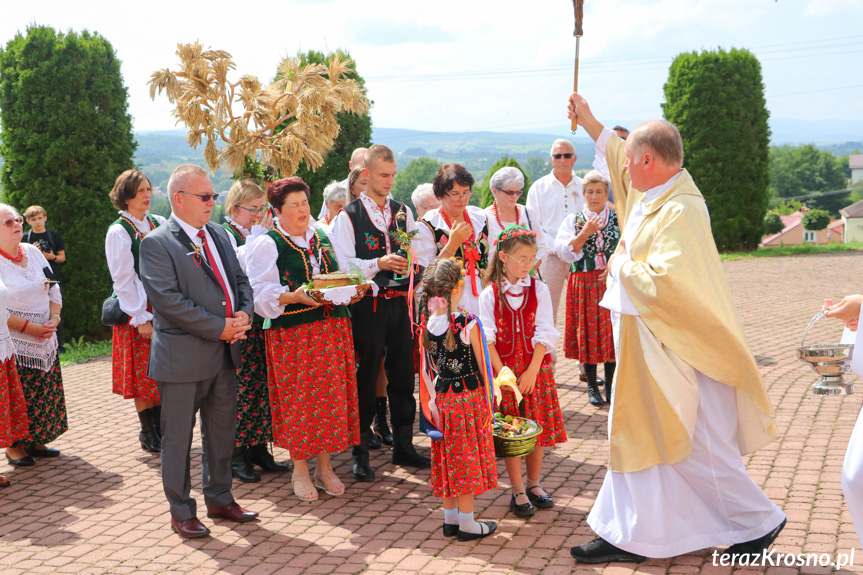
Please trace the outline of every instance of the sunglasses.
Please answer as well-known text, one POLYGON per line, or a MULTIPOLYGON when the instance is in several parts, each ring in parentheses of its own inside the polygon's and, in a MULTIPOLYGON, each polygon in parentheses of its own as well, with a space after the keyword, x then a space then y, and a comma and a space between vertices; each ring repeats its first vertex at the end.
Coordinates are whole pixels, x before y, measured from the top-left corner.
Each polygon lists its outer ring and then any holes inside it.
POLYGON ((552 154, 552 158, 556 160, 563 158, 569 159, 576 155, 573 153, 561 153, 557 154, 552 154))
POLYGON ((177 193, 196 196, 200 198, 202 202, 208 202, 212 199, 213 201, 217 200, 220 194, 219 193, 205 194, 198 194, 182 191, 178 191, 177 193))
POLYGON ((504 194, 513 197, 511 196, 519 197, 523 194, 523 190, 512 191, 506 190, 500 190, 498 189, 497 191, 504 194))
POLYGON ((3 223, 6 227, 11 228, 16 224, 19 225, 23 225, 24 218, 20 216, 10 218, 4 221, 3 223))

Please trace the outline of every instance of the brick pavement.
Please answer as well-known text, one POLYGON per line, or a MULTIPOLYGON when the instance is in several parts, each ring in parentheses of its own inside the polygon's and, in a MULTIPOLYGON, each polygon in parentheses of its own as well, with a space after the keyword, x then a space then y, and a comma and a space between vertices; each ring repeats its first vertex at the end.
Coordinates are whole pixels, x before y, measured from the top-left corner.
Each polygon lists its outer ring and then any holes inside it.
MULTIPOLYGON (((570 441, 548 452, 543 482, 558 504, 526 521, 511 516, 501 463, 501 490, 476 498, 479 517, 500 521, 497 534, 480 542, 461 543, 441 537, 439 501, 430 496, 429 471, 411 473, 389 464, 387 448, 374 453, 372 463, 380 479, 371 485, 352 481, 348 453, 333 457, 336 470, 345 480, 348 492, 338 499, 322 494, 318 503, 301 503, 292 496, 289 475, 265 474, 260 484, 235 484, 234 492, 240 504, 262 513, 260 522, 243 525, 203 518, 214 534, 205 540, 183 541, 169 530, 167 508, 161 489, 158 459, 143 453, 136 443, 137 422, 131 403, 110 394, 110 362, 104 359, 63 369, 71 430, 55 443, 64 456, 23 469, 0 468, 14 483, 0 493, 0 573, 229 573, 233 575, 281 573, 510 573, 523 575, 598 572, 618 575, 630 572, 720 575, 731 574, 731 568, 711 566, 710 549, 675 559, 649 561, 640 566, 624 565, 576 566, 567 549, 592 537, 585 520, 605 472, 607 410, 590 407, 573 362, 560 360, 557 384, 570 441)), ((780 552, 844 553, 859 544, 839 487, 843 455, 863 396, 819 399, 807 394, 815 375, 795 359, 793 350, 821 298, 859 291, 863 281, 863 254, 756 259, 724 264, 748 336, 775 405, 781 439, 745 460, 752 476, 788 514, 788 524, 775 545, 780 552)), ((811 332, 811 342, 836 341, 840 327, 824 320, 811 332)), ((777 567, 734 571, 743 575, 757 571, 780 575, 798 572, 796 568, 777 567)), ((200 450, 193 450, 193 485, 199 485, 200 450)), ((830 567, 803 567, 802 573, 829 573, 830 567)), ((857 548, 855 561, 863 564, 863 552, 857 548)), ((200 491, 192 490, 202 508, 200 491)))

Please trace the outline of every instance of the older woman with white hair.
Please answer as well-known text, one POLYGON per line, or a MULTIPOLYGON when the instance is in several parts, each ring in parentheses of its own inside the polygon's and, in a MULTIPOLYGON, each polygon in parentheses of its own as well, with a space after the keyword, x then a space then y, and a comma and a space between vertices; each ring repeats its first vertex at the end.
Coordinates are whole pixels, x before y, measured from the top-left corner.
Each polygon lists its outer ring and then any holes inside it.
POLYGON ((335 218, 339 212, 349 201, 348 194, 348 189, 344 181, 333 181, 325 187, 323 194, 324 203, 326 207, 327 211, 322 218, 317 221, 317 225, 326 232, 329 233, 332 229, 335 218))
POLYGON ((425 183, 417 186, 411 195, 411 200, 417 215, 417 219, 421 219, 428 211, 441 208, 441 202, 434 194, 433 184, 429 183, 425 183))
MULTIPOLYGON (((489 184, 492 194, 495 199, 491 206, 485 208, 489 229, 489 237, 493 244, 499 233, 511 225, 524 225, 537 233, 537 251, 536 258, 538 262, 542 260, 545 254, 552 249, 541 230, 539 219, 534 213, 532 209, 517 203, 523 192, 525 181, 522 172, 514 167, 507 166, 500 169, 490 176, 489 184)), ((492 254, 497 249, 493 245, 492 254)))

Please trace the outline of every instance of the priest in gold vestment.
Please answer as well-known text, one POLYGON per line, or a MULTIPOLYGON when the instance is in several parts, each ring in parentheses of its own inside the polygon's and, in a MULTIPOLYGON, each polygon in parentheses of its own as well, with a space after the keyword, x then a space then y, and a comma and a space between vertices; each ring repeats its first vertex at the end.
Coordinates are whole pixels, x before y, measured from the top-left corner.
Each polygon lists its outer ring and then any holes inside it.
POLYGON ((725 559, 742 561, 741 554, 756 554, 769 547, 785 523, 785 515, 748 476, 740 456, 763 447, 778 437, 772 406, 745 337, 719 259, 704 198, 683 166, 683 145, 677 128, 662 120, 639 125, 624 142, 596 120, 583 96, 572 94, 568 111, 596 142, 597 164, 606 161, 623 232, 619 247, 608 263, 610 283, 601 304, 612 311, 618 362, 609 421, 610 453, 609 469, 587 522, 600 538, 570 550, 576 560, 589 563, 671 557, 714 546, 731 545, 724 553, 725 559))

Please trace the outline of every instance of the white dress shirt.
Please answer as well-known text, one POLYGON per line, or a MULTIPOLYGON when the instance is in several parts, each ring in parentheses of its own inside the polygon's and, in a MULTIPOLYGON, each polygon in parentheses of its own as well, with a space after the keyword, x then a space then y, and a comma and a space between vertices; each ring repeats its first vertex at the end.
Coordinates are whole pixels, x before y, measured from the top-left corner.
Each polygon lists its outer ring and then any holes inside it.
MULTIPOLYGON (((538 344, 544 344, 550 354, 555 349, 559 338, 559 333, 554 324, 551 299, 549 288, 542 282, 527 276, 517 281, 513 286, 505 277, 502 281, 502 285, 507 302, 516 311, 525 301, 527 290, 532 283, 536 286, 537 308, 535 319, 534 335, 530 342, 534 347, 538 344)), ((480 318, 482 322, 484 334, 489 344, 495 343, 497 330, 496 321, 499 310, 495 304, 493 286, 490 285, 481 292, 479 303, 480 307, 480 318)))
POLYGON ((570 182, 565 186, 558 180, 553 172, 535 181, 528 192, 526 204, 539 219, 539 224, 545 235, 545 242, 548 247, 553 246, 556 234, 567 215, 580 212, 584 207, 582 188, 582 180, 573 173, 570 182))
MULTIPOLYGON (((146 310, 148 300, 142 283, 134 269, 134 258, 131 250, 132 240, 128 232, 122 225, 115 223, 110 226, 106 234, 105 251, 108 267, 113 283, 113 289, 117 296, 120 309, 130 317, 130 326, 136 327, 152 320, 152 314, 146 310)), ((139 220, 126 211, 120 211, 119 214, 129 220, 143 237, 153 229, 147 219, 139 220)), ((163 216, 153 215, 159 225, 163 225, 166 220, 163 216)))
MULTIPOLYGON (((333 222, 330 239, 336 252, 340 270, 349 270, 351 263, 359 267, 365 277, 371 281, 380 270, 377 257, 370 259, 359 259, 356 254, 356 237, 352 221, 346 212, 341 210, 333 222)), ((389 198, 382 207, 365 194, 361 194, 358 199, 366 210, 374 227, 384 234, 386 254, 393 253, 393 247, 389 232, 390 225, 394 216, 390 207, 389 198)), ((406 220, 404 226, 398 225, 406 231, 411 232, 417 229, 411 210, 405 205, 406 220)), ((420 265, 426 265, 420 261, 420 265)))
POLYGON ((537 233, 537 250, 536 259, 541 261, 550 250, 550 245, 547 244, 545 235, 540 225, 539 218, 530 208, 516 204, 516 209, 518 213, 518 221, 504 221, 502 217, 499 225, 494 204, 484 209, 487 218, 489 234, 489 240, 491 251, 490 257, 497 249, 496 245, 493 245, 500 232, 507 227, 517 224, 527 226, 532 230, 537 233))
MULTIPOLYGON (((279 296, 289 291, 289 287, 282 285, 277 265, 278 249, 273 238, 265 233, 254 245, 247 259, 247 272, 254 295, 254 302, 255 312, 263 318, 275 319, 281 316, 285 309, 285 305, 279 303, 279 296)), ((276 220, 274 226, 299 247, 308 250, 316 229, 312 225, 308 226, 303 236, 293 236, 288 234, 276 220)), ((309 257, 312 275, 320 274, 320 247, 317 253, 313 252, 309 257)))
MULTIPOLYGON (((439 255, 434 234, 428 225, 421 225, 414 244, 420 265, 425 266, 439 255)), ((458 310, 477 315, 479 314, 479 297, 473 295, 471 281, 475 281, 478 293, 482 290, 482 277, 471 278, 465 277, 464 294, 457 307, 458 310)), ((486 224, 486 215, 483 210, 475 206, 466 207, 476 240, 478 241, 486 224)), ((435 228, 443 230, 448 236, 451 231, 441 212, 442 208, 430 210, 421 218, 435 228)), ((479 245, 475 247, 479 252, 479 245)), ((477 268, 477 274, 481 273, 477 268)))
MULTIPOLYGON (((220 254, 212 237, 206 227, 200 228, 196 228, 179 218, 176 214, 172 213, 171 218, 178 222, 182 229, 189 237, 197 248, 201 248, 202 256, 206 255, 203 246, 202 238, 197 235, 202 228, 208 243, 209 250, 216 261, 216 267, 224 283, 231 301, 231 309, 236 311, 236 298, 233 292, 232 285, 227 276, 220 254)), ((204 266, 208 265, 206 257, 202 257, 201 265, 204 266)), ((188 257, 193 257, 193 253, 191 249, 188 257)), ((223 230, 229 235, 228 230, 223 230)))
POLYGON ((248 255, 251 251, 252 247, 257 240, 269 231, 261 225, 253 224, 251 230, 249 230, 239 224, 230 217, 226 215, 225 217, 226 221, 238 230, 246 240, 244 246, 238 246, 235 236, 231 233, 227 234, 236 253, 242 269, 246 271, 246 262, 248 255))

